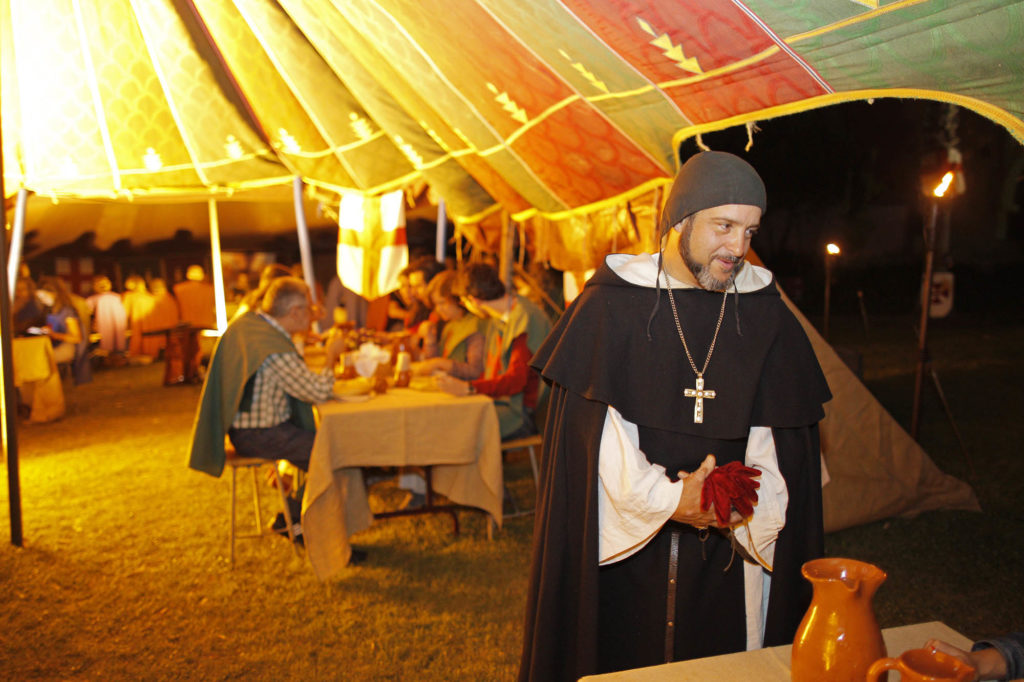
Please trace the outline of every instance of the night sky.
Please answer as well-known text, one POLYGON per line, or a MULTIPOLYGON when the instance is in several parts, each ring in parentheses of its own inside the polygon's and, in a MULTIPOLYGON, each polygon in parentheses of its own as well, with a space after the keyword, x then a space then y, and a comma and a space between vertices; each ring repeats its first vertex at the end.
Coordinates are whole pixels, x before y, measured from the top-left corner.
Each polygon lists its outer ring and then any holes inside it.
MULTIPOLYGON (((747 135, 743 126, 702 136, 705 144, 713 149, 731 151, 745 157, 760 171, 768 189, 768 210, 753 248, 789 288, 813 305, 822 283, 824 243, 835 241, 844 248, 837 267, 839 307, 855 302, 856 288, 866 289, 881 306, 900 310, 914 303, 903 291, 912 291, 922 272, 923 250, 922 223, 930 214, 930 204, 920 189, 922 173, 935 171, 946 161, 944 121, 948 110, 947 104, 922 100, 877 99, 874 103, 856 102, 759 122, 752 149, 746 153, 747 135)), ((955 133, 962 156, 967 191, 941 204, 937 230, 948 229, 948 239, 941 242, 936 266, 957 273, 965 297, 977 294, 979 305, 987 299, 989 286, 1023 262, 1024 240, 1024 148, 1002 127, 972 111, 959 108, 955 133)), ((679 151, 683 159, 699 150, 694 140, 686 140, 679 151)))

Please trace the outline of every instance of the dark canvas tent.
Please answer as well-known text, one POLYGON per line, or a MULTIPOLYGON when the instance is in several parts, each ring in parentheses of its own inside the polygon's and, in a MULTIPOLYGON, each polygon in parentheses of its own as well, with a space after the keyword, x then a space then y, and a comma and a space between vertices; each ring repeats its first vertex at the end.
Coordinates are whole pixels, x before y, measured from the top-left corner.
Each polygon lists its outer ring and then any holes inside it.
MULTIPOLYGON (((502 212, 523 226, 535 257, 563 270, 585 271, 611 249, 636 250, 650 245, 661 192, 674 173, 678 143, 692 136, 832 104, 881 97, 925 98, 954 103, 986 115, 1024 141, 1024 3, 1005 0, 827 0, 796 4, 783 0, 530 0, 0 0, 0 77, 5 195, 26 188, 39 200, 69 208, 72 198, 124 202, 239 196, 301 177, 310 196, 336 204, 339 194, 374 196, 415 183, 428 183, 466 238, 493 248, 502 212)), ((890 426, 878 426, 872 445, 857 445, 843 458, 892 457, 890 426)), ((38 217, 36 244, 44 248, 68 237, 38 217)), ((828 420, 858 420, 863 415, 839 396, 833 403, 828 420)), ((917 453, 890 468, 921 467, 927 456, 917 453)), ((155 239, 169 237, 155 220, 146 233, 155 239)), ((913 511, 880 503, 878 514, 913 511)), ((912 496, 899 486, 891 493, 902 500, 912 496)), ((832 466, 834 486, 843 468, 832 466)))

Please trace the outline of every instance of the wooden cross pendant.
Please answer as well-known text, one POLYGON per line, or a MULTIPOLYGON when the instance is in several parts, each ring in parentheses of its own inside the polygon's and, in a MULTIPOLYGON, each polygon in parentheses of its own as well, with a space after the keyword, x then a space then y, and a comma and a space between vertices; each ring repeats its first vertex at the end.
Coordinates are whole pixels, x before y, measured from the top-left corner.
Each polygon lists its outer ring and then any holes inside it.
POLYGON ((702 375, 698 373, 696 380, 694 389, 686 388, 683 393, 687 397, 692 397, 696 399, 694 410, 694 423, 703 423, 703 399, 714 399, 717 393, 713 390, 704 390, 704 380, 702 375))

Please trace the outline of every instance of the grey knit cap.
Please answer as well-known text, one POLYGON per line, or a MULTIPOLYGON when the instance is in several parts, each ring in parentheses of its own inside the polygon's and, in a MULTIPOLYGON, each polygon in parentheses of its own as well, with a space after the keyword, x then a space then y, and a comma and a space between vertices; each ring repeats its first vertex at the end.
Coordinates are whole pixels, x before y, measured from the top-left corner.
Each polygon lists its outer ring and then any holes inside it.
POLYGON ((687 217, 701 210, 718 206, 734 204, 757 206, 764 212, 766 208, 766 192, 764 184, 758 173, 748 162, 730 153, 715 151, 705 151, 690 157, 680 169, 672 185, 663 209, 659 225, 659 235, 663 235, 671 228, 687 217))

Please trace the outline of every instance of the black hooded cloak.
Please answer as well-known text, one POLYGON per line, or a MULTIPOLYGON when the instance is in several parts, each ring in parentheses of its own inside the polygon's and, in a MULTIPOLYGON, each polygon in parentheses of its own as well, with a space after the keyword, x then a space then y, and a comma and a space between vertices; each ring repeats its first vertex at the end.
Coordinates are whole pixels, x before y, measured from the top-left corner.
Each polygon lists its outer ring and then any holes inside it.
MULTIPOLYGON (((740 651, 747 645, 742 561, 733 555, 727 538, 715 531, 702 543, 695 528, 670 521, 641 551, 619 562, 598 567, 598 451, 609 404, 638 426, 641 448, 650 461, 665 466, 667 476, 696 469, 707 453, 715 454, 718 465, 743 459, 751 426, 771 427, 779 465, 789 496, 784 527, 777 538, 764 636, 765 647, 791 642, 811 597, 811 586, 799 575, 803 562, 823 555, 819 423, 830 392, 806 335, 781 298, 775 283, 753 292, 729 295, 721 330, 705 375, 706 389, 717 391, 716 399, 704 401, 704 423, 693 423, 694 399, 683 395, 696 381, 672 319, 666 291, 628 283, 605 265, 596 273, 550 334, 531 362, 551 385, 534 534, 533 560, 519 680, 574 680, 584 675, 659 664, 669 660, 680 660, 740 651), (678 531, 678 571, 674 613, 667 613, 671 531, 678 531), (661 299, 648 336, 648 318, 659 295, 661 299)), ((721 309, 723 294, 699 289, 673 289, 683 330, 698 368, 703 364, 721 309)))

